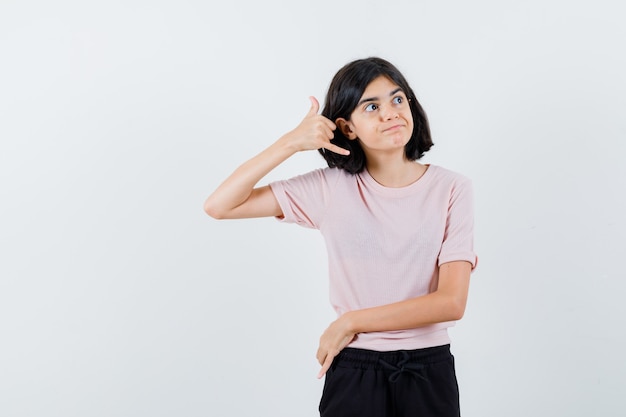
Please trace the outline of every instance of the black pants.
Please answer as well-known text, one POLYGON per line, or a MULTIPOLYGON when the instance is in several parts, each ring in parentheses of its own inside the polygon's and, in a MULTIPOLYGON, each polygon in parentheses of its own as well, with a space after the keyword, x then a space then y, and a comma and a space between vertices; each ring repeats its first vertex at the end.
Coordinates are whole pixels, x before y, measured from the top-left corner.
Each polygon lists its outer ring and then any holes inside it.
POLYGON ((423 349, 382 352, 360 349, 346 348, 336 357, 326 375, 324 388, 319 408, 321 417, 460 417, 458 388, 454 365, 454 358, 450 351, 450 345, 423 349))

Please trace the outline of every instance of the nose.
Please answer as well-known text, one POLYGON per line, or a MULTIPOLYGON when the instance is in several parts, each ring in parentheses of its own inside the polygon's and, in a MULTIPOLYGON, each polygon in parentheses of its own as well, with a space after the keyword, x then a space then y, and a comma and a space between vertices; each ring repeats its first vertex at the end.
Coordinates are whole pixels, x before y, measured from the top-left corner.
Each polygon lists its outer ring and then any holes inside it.
POLYGON ((388 105, 384 106, 381 112, 381 117, 382 115, 383 120, 392 120, 398 118, 399 116, 397 109, 394 108, 394 106, 388 105))

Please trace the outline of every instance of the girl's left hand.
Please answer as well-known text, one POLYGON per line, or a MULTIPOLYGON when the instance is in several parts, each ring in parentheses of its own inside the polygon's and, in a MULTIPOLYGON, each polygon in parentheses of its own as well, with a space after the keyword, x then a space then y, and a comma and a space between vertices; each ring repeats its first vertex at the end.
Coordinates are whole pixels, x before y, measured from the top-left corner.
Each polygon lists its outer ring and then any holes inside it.
POLYGON ((316 357, 322 367, 317 377, 320 378, 325 375, 325 374, 330 367, 334 358, 338 355, 341 350, 354 340, 356 334, 350 328, 348 316, 349 315, 345 314, 329 325, 320 338, 320 342, 316 357))

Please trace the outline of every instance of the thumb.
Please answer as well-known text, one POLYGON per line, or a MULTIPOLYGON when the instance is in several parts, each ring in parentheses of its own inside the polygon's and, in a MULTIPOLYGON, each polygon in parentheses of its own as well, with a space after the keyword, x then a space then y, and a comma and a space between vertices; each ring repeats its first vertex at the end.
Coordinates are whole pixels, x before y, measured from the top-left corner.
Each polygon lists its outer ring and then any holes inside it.
POLYGON ((311 107, 308 112, 307 117, 309 117, 317 115, 319 110, 319 103, 317 99, 313 96, 310 96, 309 98, 311 102, 311 107))

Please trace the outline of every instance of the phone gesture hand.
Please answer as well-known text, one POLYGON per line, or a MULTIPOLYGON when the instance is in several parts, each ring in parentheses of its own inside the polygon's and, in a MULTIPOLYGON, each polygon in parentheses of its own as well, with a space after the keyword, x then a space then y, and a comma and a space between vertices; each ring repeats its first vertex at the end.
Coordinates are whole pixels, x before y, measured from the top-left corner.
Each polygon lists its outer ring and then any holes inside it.
POLYGON ((334 137, 335 123, 318 113, 319 109, 319 103, 315 97, 310 96, 311 106, 307 114, 298 126, 288 134, 296 147, 298 151, 307 150, 314 150, 322 148, 342 155, 349 155, 349 150, 340 147, 330 142, 334 137))

